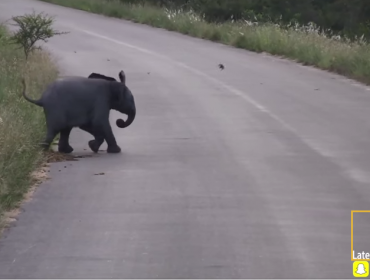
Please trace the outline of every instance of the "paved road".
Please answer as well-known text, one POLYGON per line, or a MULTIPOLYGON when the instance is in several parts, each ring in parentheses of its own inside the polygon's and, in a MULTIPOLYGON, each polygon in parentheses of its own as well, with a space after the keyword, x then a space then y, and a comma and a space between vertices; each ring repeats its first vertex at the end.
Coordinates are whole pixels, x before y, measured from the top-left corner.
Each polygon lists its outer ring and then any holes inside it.
MULTIPOLYGON (((352 263, 350 257, 350 210, 370 209, 370 93, 367 88, 331 74, 267 56, 252 53, 162 30, 30 0, 0 0, 0 21, 35 9, 57 16, 56 28, 72 33, 51 40, 47 45, 59 61, 63 74, 87 75, 94 71, 114 76, 123 68, 127 74, 127 81, 136 99, 138 115, 132 126, 124 130, 114 129, 123 154, 109 155, 103 152, 97 156, 74 162, 52 164, 52 179, 40 186, 32 201, 24 205, 24 211, 15 225, 2 238, 0 244, 0 277, 7 278, 307 278, 352 278, 352 263), (223 72, 217 68, 219 62, 226 66, 223 72), (103 176, 94 176, 99 172, 105 172, 103 176)), ((370 251, 370 214, 363 214, 355 229, 355 247, 370 251)), ((88 134, 75 129, 71 135, 76 154, 91 154, 87 149, 88 134)), ((114 112, 112 121, 119 115, 114 112)))

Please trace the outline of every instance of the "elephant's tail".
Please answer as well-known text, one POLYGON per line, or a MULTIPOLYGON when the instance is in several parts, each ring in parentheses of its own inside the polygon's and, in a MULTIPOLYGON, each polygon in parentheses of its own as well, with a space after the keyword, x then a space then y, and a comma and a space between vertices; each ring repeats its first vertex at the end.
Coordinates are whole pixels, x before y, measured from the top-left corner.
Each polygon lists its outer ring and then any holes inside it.
POLYGON ((26 83, 24 78, 22 78, 23 90, 23 97, 28 101, 36 105, 41 107, 43 106, 41 101, 39 100, 34 100, 29 98, 26 94, 26 83))

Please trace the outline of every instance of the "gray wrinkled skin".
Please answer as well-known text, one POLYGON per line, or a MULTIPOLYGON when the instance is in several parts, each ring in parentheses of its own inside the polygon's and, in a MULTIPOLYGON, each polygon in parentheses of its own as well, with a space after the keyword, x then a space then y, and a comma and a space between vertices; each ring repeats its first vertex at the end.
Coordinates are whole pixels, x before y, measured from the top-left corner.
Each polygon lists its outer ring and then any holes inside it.
POLYGON ((74 150, 69 144, 69 136, 73 127, 77 127, 93 135, 96 139, 89 141, 89 145, 92 151, 97 152, 105 139, 108 145, 107 153, 119 153, 121 150, 117 144, 109 122, 109 115, 111 108, 129 116, 126 121, 119 119, 116 122, 118 127, 123 128, 129 126, 134 121, 136 114, 136 108, 133 95, 125 82, 125 75, 123 71, 119 72, 120 82, 114 81, 116 79, 93 73, 88 78, 82 77, 66 77, 60 78, 50 84, 44 92, 39 100, 33 100, 27 97, 25 81, 23 80, 24 89, 23 95, 26 100, 43 108, 45 113, 47 126, 47 134, 42 146, 47 150, 55 137, 60 132, 60 138, 58 148, 59 152, 66 153, 70 153, 74 150))

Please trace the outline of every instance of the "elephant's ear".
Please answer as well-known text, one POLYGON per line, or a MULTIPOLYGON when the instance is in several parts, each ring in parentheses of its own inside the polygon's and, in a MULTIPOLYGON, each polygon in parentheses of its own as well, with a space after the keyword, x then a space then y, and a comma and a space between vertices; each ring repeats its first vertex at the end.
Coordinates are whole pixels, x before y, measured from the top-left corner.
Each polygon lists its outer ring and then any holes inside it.
POLYGON ((110 77, 100 74, 96 73, 91 73, 88 77, 88 78, 93 79, 102 79, 110 81, 118 81, 114 78, 110 77))
POLYGON ((126 77, 124 71, 123 70, 119 72, 119 77, 122 84, 123 82, 124 86, 126 82, 126 77))

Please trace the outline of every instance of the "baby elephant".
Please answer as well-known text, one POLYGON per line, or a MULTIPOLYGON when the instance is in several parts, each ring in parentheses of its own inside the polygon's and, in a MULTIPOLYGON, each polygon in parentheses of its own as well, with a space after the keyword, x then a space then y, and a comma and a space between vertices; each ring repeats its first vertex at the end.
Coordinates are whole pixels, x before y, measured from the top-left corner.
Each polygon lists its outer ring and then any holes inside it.
POLYGON ((22 80, 24 89, 22 94, 26 100, 43 108, 46 117, 47 133, 44 143, 41 144, 45 149, 49 148, 51 143, 57 134, 60 133, 59 152, 66 153, 71 153, 74 149, 68 144, 69 135, 73 127, 78 127, 92 134, 96 139, 89 142, 89 146, 94 152, 98 152, 99 148, 105 140, 108 145, 107 153, 119 153, 121 150, 117 144, 109 122, 109 114, 111 109, 116 110, 128 116, 127 120, 118 119, 115 124, 121 128, 128 127, 134 121, 136 114, 136 108, 134 98, 130 90, 126 85, 126 80, 124 72, 122 70, 119 74, 121 82, 101 78, 69 77, 60 78, 50 84, 44 92, 39 100, 33 100, 26 96, 26 84, 24 79, 22 80))
MULTIPOLYGON (((70 153, 74 150, 73 149, 69 144, 69 134, 64 133, 60 135, 59 144, 58 142, 59 151, 65 153, 70 153)), ((81 129, 91 134, 95 137, 95 140, 92 140, 88 143, 90 148, 96 153, 97 153, 96 146, 96 140, 99 136, 95 136, 93 130, 92 132, 92 128, 91 123, 78 127, 81 129)), ((91 73, 88 77, 88 78, 93 79, 104 79, 110 81, 117 81, 115 78, 96 73, 91 73)), ((116 121, 116 125, 121 128, 125 127, 125 122, 121 119, 120 119, 116 121)), ((125 76, 122 70, 119 74, 120 81, 121 83, 125 83, 125 76)))

